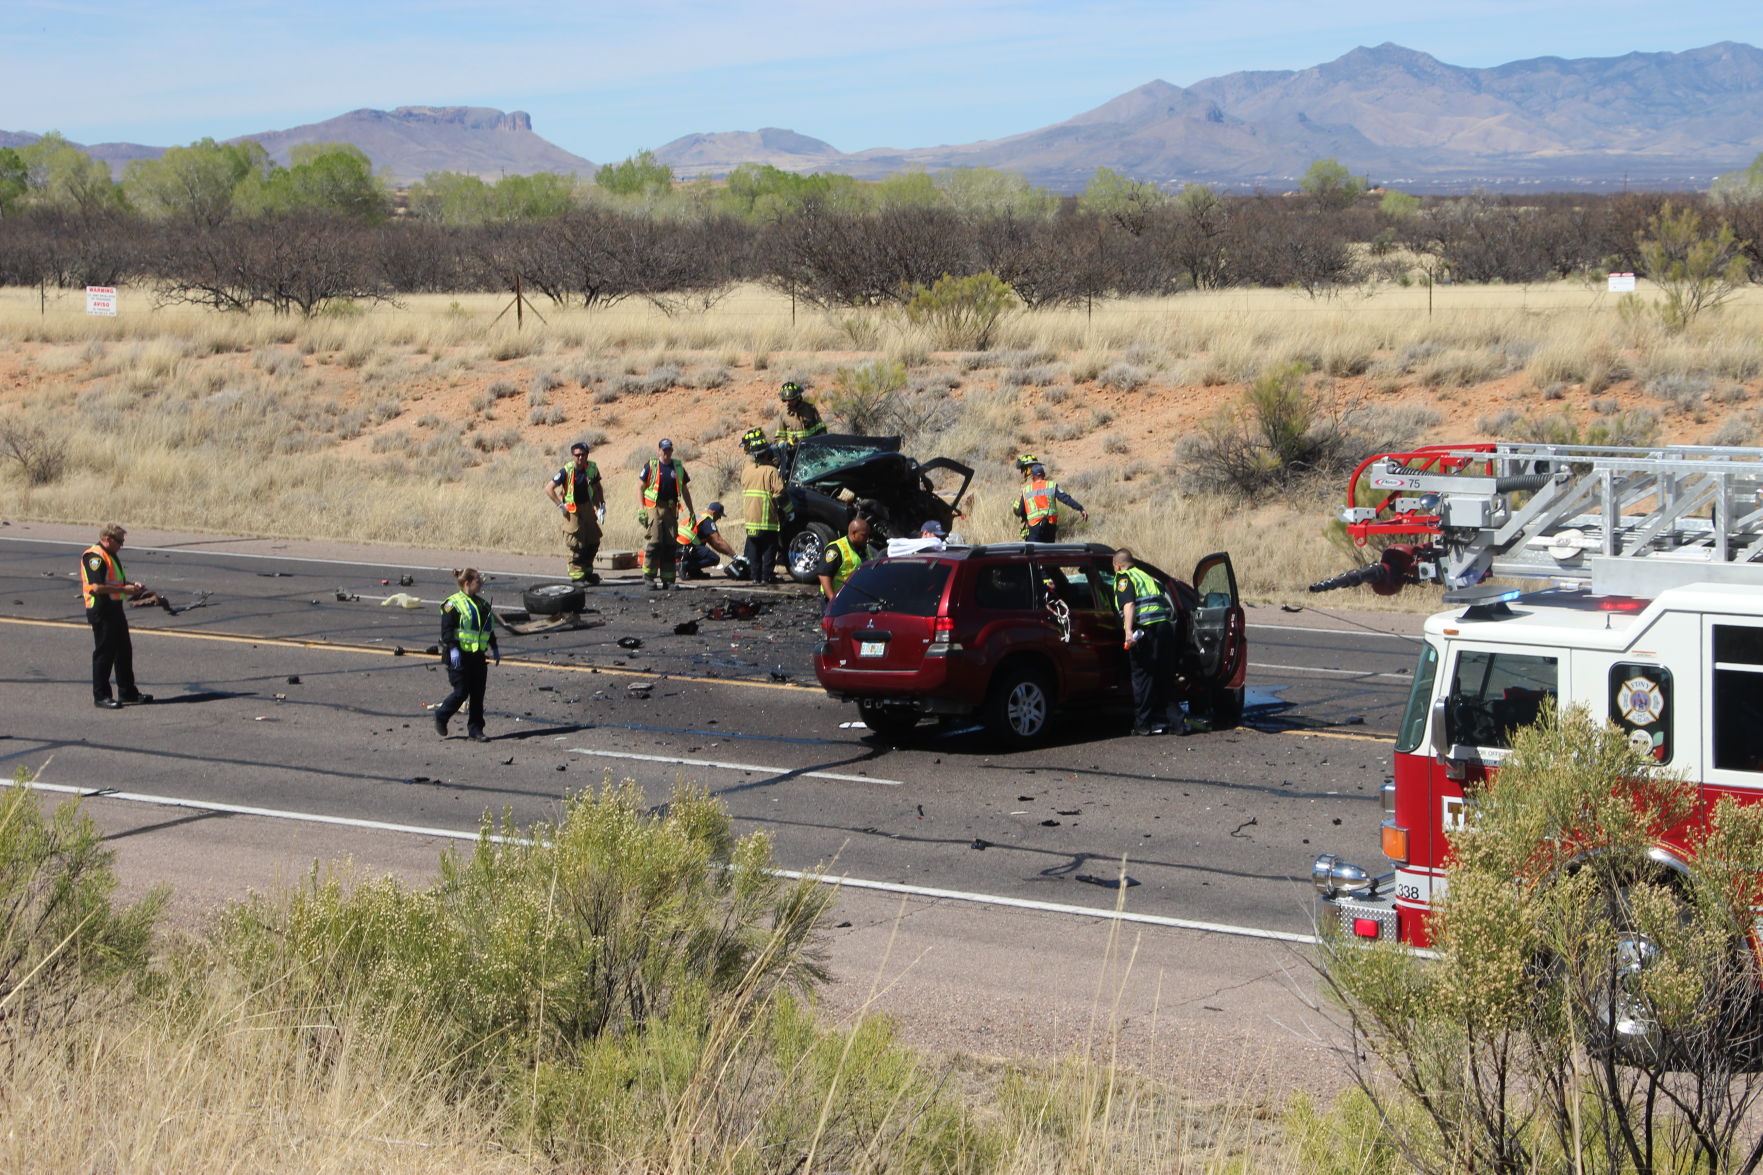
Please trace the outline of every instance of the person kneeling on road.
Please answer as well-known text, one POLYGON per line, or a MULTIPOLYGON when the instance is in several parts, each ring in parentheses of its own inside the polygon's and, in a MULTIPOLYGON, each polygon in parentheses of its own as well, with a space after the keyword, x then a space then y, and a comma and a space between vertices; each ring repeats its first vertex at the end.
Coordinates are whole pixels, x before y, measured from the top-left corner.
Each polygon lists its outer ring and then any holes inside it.
POLYGON ((481 598, 482 577, 475 568, 454 571, 459 590, 442 603, 441 647, 452 691, 435 713, 434 722, 438 735, 447 737, 449 719, 469 701, 468 720, 468 738, 478 742, 489 741, 484 729, 484 702, 489 658, 499 664, 500 658, 494 627, 495 621, 490 605, 481 598))
POLYGON ((676 541, 679 547, 679 567, 680 579, 709 579, 709 570, 719 565, 718 553, 733 560, 737 556, 720 532, 718 524, 724 515, 724 508, 720 502, 712 502, 694 524, 690 522, 687 515, 681 513, 676 541))
POLYGON ((1128 652, 1135 709, 1133 735, 1169 734, 1180 714, 1172 714, 1170 690, 1177 668, 1178 654, 1174 604, 1160 584, 1136 565, 1132 552, 1122 547, 1113 557, 1116 605, 1123 619, 1124 647, 1128 652))

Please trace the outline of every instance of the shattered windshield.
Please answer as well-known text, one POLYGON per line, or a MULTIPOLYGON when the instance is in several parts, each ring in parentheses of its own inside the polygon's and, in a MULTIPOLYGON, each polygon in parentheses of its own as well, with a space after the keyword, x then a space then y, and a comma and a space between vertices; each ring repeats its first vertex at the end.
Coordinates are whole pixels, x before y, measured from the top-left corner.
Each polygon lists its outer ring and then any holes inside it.
POLYGON ((830 434, 824 434, 799 442, 791 471, 791 478, 798 482, 812 481, 830 472, 840 469, 877 454, 899 452, 901 445, 900 438, 830 434))

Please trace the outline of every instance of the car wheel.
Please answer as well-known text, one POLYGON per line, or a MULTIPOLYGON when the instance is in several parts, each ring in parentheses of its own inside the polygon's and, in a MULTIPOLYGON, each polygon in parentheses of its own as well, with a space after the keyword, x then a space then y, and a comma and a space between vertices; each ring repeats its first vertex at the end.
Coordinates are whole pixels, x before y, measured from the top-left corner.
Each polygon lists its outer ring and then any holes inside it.
POLYGON ((908 706, 864 700, 859 700, 858 705, 859 716, 875 735, 885 742, 892 743, 905 740, 919 723, 919 714, 908 706))
POLYGON ((789 541, 786 557, 786 563, 791 577, 798 583, 812 583, 817 580, 821 558, 826 548, 836 537, 831 527, 819 522, 810 522, 789 541))
POLYGON ((528 612, 535 616, 547 616, 581 611, 585 604, 585 593, 581 587, 562 584, 549 584, 528 588, 523 594, 523 602, 528 612))
POLYGON ((986 707, 986 725, 992 734, 1008 745, 1025 746, 1038 741, 1046 732, 1052 721, 1053 693, 1049 678, 1043 671, 1027 667, 1006 666, 993 680, 986 707))
POLYGON ((1245 690, 1241 687, 1231 689, 1221 689, 1212 691, 1209 701, 1212 725, 1215 730, 1235 728, 1241 724, 1243 715, 1245 690))

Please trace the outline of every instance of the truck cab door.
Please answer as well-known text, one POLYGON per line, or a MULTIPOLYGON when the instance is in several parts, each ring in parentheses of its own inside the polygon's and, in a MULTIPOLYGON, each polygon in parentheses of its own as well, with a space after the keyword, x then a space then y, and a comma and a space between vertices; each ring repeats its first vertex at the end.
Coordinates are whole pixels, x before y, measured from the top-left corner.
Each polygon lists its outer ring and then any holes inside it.
POLYGON ((1189 620, 1190 651, 1199 681, 1218 687, 1233 687, 1240 684, 1246 668, 1246 623, 1229 554, 1218 552, 1204 557, 1196 565, 1192 581, 1197 598, 1189 620))

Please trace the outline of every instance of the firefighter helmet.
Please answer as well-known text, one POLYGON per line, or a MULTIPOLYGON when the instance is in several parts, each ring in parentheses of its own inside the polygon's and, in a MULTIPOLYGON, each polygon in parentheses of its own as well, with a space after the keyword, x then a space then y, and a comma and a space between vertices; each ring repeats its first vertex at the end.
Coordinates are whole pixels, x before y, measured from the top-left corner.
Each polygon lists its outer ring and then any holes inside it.
POLYGON ((798 401, 802 398, 804 391, 800 383, 792 380, 784 382, 780 389, 780 400, 786 403, 792 403, 798 401))
POLYGON ((742 448, 749 453, 755 453, 763 451, 769 446, 763 428, 756 427, 748 430, 742 435, 741 442, 742 448))
POLYGON ((1016 468, 1021 472, 1025 472, 1029 471, 1031 467, 1039 463, 1039 459, 1035 456, 1030 454, 1024 454, 1017 457, 1015 463, 1016 468))

